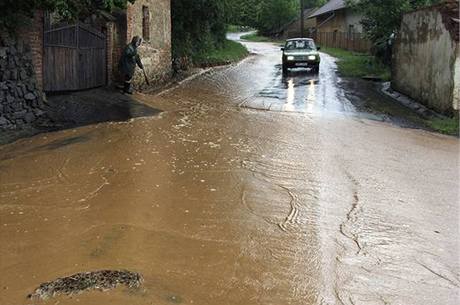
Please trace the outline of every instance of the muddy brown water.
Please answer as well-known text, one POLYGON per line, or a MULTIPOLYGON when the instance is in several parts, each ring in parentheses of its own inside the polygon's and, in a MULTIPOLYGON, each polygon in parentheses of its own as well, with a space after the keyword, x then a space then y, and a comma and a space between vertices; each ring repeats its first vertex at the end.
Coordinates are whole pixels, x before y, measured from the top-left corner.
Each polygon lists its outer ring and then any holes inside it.
POLYGON ((296 72, 286 80, 280 73, 278 48, 265 43, 248 44, 254 55, 238 65, 216 69, 155 96, 137 94, 137 99, 163 112, 158 116, 134 119, 128 122, 104 123, 37 136, 0 147, 0 304, 114 304, 197 304, 201 305, 298 304, 425 304, 457 304, 459 296, 459 139, 414 129, 408 129, 360 117, 337 82, 332 58, 325 56, 319 76, 296 72), (138 271, 144 278, 143 286, 136 290, 121 288, 105 292, 94 291, 72 296, 60 296, 44 301, 29 300, 25 297, 42 283, 77 273, 104 269, 138 271))

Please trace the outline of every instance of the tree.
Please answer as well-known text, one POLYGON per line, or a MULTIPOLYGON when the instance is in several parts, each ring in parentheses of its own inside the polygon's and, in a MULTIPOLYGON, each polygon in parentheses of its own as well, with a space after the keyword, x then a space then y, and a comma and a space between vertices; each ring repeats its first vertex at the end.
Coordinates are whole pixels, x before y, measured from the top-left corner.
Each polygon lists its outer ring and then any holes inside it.
POLYGON ((420 7, 430 5, 439 2, 439 0, 347 0, 347 4, 361 13, 364 17, 362 23, 365 32, 367 36, 375 45, 379 45, 385 43, 393 33, 397 32, 400 26, 401 18, 403 13, 420 7))
POLYGON ((228 0, 172 0, 171 4, 172 18, 172 36, 173 58, 192 58, 200 54, 214 50, 222 47, 225 41, 226 30, 226 26, 228 19, 228 12, 229 4, 228 0))
POLYGON ((0 29, 6 29, 11 31, 15 30, 18 25, 25 24, 32 18, 36 10, 46 10, 56 12, 62 19, 69 20, 73 20, 87 16, 100 10, 107 11, 111 11, 116 8, 126 8, 128 2, 132 3, 136 0, 2 0, 0 3, 0 29))

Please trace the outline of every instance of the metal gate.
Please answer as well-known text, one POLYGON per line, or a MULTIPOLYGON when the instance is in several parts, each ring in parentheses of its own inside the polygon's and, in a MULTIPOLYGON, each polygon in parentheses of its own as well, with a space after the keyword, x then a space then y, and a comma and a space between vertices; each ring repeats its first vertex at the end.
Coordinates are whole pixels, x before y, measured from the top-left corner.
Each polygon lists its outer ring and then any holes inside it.
POLYGON ((106 34, 81 23, 76 24, 45 28, 44 35, 44 63, 43 67, 44 81, 44 91, 67 91, 87 89, 106 85, 107 68, 106 61, 106 34))

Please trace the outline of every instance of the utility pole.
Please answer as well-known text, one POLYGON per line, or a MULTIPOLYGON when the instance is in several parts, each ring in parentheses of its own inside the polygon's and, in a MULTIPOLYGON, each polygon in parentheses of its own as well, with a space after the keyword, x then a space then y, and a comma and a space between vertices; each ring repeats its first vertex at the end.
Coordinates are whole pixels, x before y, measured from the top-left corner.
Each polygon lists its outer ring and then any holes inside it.
POLYGON ((300 34, 301 38, 304 38, 305 34, 304 23, 304 11, 305 9, 304 4, 304 0, 300 0, 300 34))

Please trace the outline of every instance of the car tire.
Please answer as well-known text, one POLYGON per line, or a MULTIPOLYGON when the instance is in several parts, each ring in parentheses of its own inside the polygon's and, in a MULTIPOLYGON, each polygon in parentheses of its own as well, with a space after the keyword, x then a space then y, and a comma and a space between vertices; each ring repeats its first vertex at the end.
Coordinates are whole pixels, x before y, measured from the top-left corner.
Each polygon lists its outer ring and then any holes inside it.
POLYGON ((313 73, 318 74, 319 72, 319 65, 315 65, 317 66, 314 66, 313 70, 312 68, 313 73))
POLYGON ((282 69, 283 74, 287 74, 288 73, 288 69, 286 65, 283 64, 282 69))

